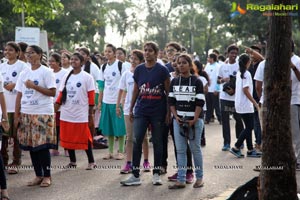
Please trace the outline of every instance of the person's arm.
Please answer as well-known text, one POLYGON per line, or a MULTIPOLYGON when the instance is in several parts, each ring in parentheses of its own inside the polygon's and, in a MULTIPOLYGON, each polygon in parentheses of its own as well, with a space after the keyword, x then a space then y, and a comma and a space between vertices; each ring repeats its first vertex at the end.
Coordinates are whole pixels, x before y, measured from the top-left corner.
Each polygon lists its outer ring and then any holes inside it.
POLYGON ((15 110, 14 117, 14 124, 15 128, 17 128, 20 121, 20 117, 21 103, 22 93, 20 92, 18 92, 16 98, 15 110))
POLYGON ((132 97, 130 106, 130 110, 129 114, 130 116, 130 120, 133 121, 133 109, 135 105, 139 92, 139 90, 138 86, 136 82, 134 82, 134 85, 132 97))
POLYGON ((251 54, 253 58, 256 58, 254 59, 259 61, 259 62, 265 59, 264 58, 259 52, 258 52, 250 48, 246 48, 245 52, 248 54, 251 54))
POLYGON ((121 117, 121 111, 120 107, 121 101, 123 97, 123 90, 121 89, 119 89, 117 100, 116 107, 116 115, 119 117, 121 117))
POLYGON ((98 86, 99 84, 99 89, 98 104, 98 108, 97 109, 101 111, 101 108, 103 99, 103 95, 104 85, 105 85, 104 81, 99 81, 98 86))
POLYGON ((38 85, 35 85, 33 81, 29 80, 28 79, 25 83, 25 86, 28 88, 34 89, 35 90, 43 94, 43 95, 55 97, 56 92, 56 88, 50 88, 50 89, 42 87, 38 85))
POLYGON ((259 106, 255 100, 252 96, 249 91, 249 87, 244 87, 243 90, 243 92, 249 100, 250 100, 257 110, 259 110, 259 106))
POLYGON ((0 101, 2 113, 2 117, 1 124, 2 126, 5 131, 8 131, 10 126, 9 125, 7 111, 6 104, 3 92, 0 92, 0 101))
POLYGON ((262 95, 262 86, 263 82, 261 81, 256 80, 255 83, 255 87, 258 98, 260 99, 262 95))
MULTIPOLYGON (((164 82, 164 87, 166 95, 167 99, 168 98, 170 89, 170 77, 168 76, 166 80, 164 82)), ((166 124, 169 124, 171 119, 171 115, 170 110, 168 105, 168 101, 167 103, 167 111, 165 120, 166 124)))

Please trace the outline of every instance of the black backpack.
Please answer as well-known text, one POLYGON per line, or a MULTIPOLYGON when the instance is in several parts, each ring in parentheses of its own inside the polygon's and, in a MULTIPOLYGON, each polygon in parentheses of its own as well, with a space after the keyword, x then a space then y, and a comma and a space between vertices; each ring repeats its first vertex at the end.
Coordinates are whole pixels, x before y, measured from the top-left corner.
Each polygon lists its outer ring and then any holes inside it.
POLYGON ((225 200, 258 200, 258 193, 257 189, 258 183, 258 177, 255 177, 243 185, 239 187, 232 193, 230 197, 225 200))
MULTIPOLYGON (((122 64, 123 64, 120 60, 118 63, 118 68, 121 76, 122 72, 122 64)), ((107 63, 106 63, 104 64, 103 64, 102 68, 102 72, 104 72, 107 65, 107 63)))

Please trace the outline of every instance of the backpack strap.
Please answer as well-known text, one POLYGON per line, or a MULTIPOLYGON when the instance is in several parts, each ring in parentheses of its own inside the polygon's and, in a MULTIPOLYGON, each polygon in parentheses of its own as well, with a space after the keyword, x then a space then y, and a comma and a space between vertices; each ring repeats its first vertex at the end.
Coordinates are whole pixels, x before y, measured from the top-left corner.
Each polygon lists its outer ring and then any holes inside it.
POLYGON ((123 64, 120 60, 118 63, 118 68, 121 76, 122 72, 122 64, 123 64))
MULTIPOLYGON (((121 76, 122 73, 122 66, 123 64, 120 60, 118 63, 118 69, 120 73, 121 76)), ((103 64, 102 69, 103 74, 107 65, 107 63, 103 64)))
POLYGON ((103 74, 107 65, 107 63, 103 64, 102 69, 103 74))

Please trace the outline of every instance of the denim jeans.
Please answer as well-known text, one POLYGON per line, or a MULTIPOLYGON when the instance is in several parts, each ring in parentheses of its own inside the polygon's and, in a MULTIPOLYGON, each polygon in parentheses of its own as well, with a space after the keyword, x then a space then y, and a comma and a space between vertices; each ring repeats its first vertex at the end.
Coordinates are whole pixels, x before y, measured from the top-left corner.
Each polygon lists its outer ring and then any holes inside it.
POLYGON ((132 162, 133 168, 132 172, 135 177, 139 177, 140 167, 141 156, 142 150, 142 145, 148 125, 151 124, 151 128, 152 140, 154 152, 154 163, 153 174, 158 173, 156 174, 160 174, 160 170, 162 165, 163 147, 163 133, 165 126, 165 117, 149 116, 136 116, 134 117, 133 126, 134 133, 133 142, 133 155, 132 162))
POLYGON ((255 137, 256 141, 255 139, 256 144, 261 145, 262 138, 261 131, 262 133, 261 129, 261 126, 259 116, 259 114, 257 110, 255 110, 254 115, 254 131, 255 137))
POLYGON ((229 118, 229 114, 232 113, 234 118, 236 122, 235 127, 236 134, 236 138, 239 138, 239 134, 243 131, 244 128, 242 120, 240 114, 236 113, 234 103, 234 101, 222 100, 221 101, 221 105, 222 123, 222 128, 224 143, 224 145, 230 145, 231 141, 230 124, 229 118))
POLYGON ((245 125, 245 129, 241 132, 237 141, 235 144, 236 149, 237 148, 240 148, 246 138, 247 148, 249 150, 253 150, 252 137, 252 132, 254 124, 253 120, 254 118, 254 114, 252 113, 244 113, 246 114, 241 114, 242 119, 245 125))
POLYGON ((204 124, 203 119, 198 119, 194 126, 195 126, 195 136, 193 139, 193 129, 189 128, 189 139, 188 139, 180 134, 180 126, 174 118, 173 125, 174 123, 174 132, 175 142, 177 154, 178 169, 178 173, 177 180, 182 183, 185 183, 186 179, 187 163, 187 155, 186 153, 187 149, 187 145, 189 145, 192 154, 194 159, 194 163, 196 176, 197 179, 202 179, 203 175, 203 161, 201 147, 200 142, 201 144, 201 137, 203 126, 204 124))

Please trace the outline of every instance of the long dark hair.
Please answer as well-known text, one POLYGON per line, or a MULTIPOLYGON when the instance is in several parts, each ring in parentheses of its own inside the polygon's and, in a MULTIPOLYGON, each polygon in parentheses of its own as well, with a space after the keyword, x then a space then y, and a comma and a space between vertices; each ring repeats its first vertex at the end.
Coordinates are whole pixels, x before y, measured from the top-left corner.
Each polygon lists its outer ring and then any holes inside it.
POLYGON ((209 77, 207 73, 203 70, 203 65, 200 61, 196 60, 194 60, 194 65, 196 66, 197 72, 199 76, 203 76, 207 81, 209 84, 210 82, 209 77))
MULTIPOLYGON (((72 69, 68 75, 65 81, 64 86, 64 90, 63 88, 62 93, 61 104, 65 104, 67 97, 67 92, 66 85, 68 80, 73 73, 75 71, 72 69)), ((72 56, 75 56, 79 58, 81 62, 81 64, 84 60, 83 56, 79 53, 78 52, 74 52, 72 56)))
MULTIPOLYGON (((88 62, 87 60, 84 67, 84 71, 87 71, 85 72, 90 73, 90 67, 91 63, 88 59, 88 62)), ((89 58, 90 56, 90 52, 87 48, 83 47, 79 49, 81 50, 79 51, 83 51, 89 58)))
POLYGON ((245 54, 241 54, 239 58, 239 69, 241 73, 241 77, 243 80, 244 76, 245 71, 246 73, 247 67, 247 63, 248 63, 250 59, 249 55, 244 53, 245 54))

